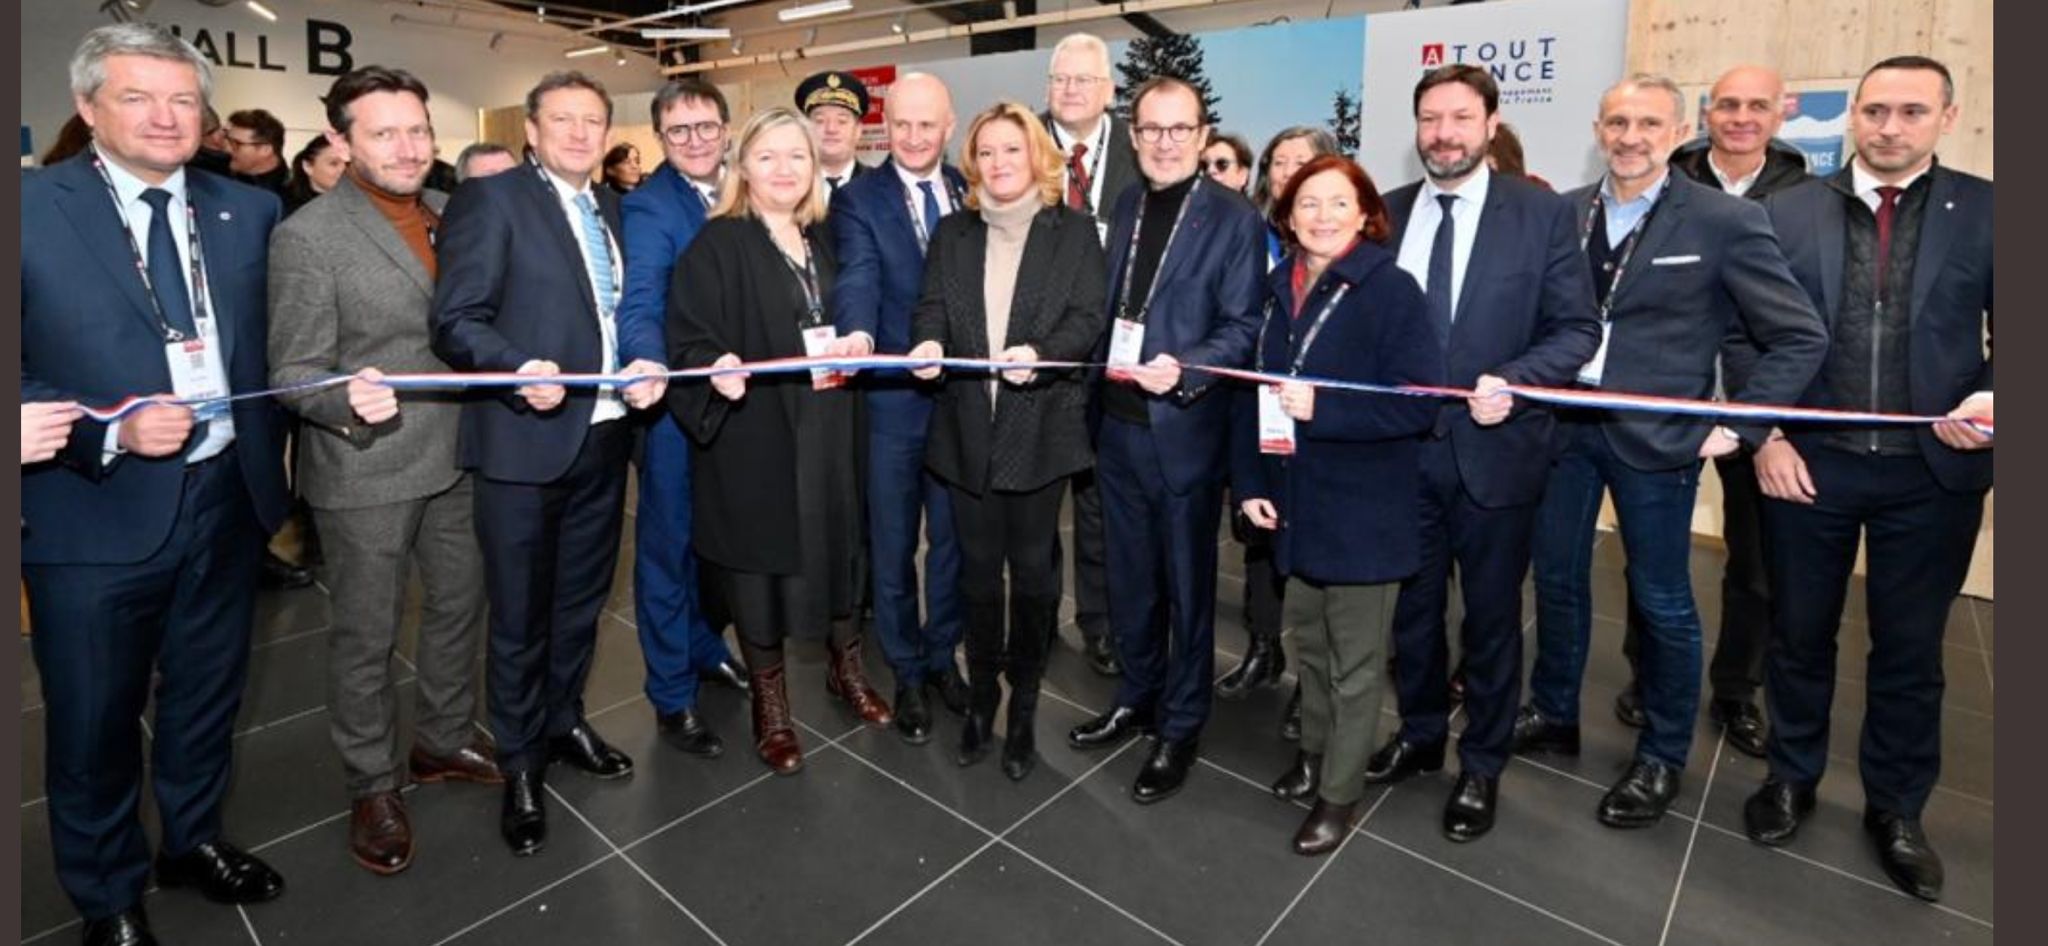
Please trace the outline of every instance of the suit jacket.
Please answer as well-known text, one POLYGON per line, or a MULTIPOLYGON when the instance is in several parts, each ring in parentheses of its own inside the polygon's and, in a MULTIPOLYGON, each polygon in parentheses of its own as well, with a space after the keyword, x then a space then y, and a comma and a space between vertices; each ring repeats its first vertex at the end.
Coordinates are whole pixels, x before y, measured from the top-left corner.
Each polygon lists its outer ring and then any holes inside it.
MULTIPOLYGON (((1492 374, 1517 384, 1560 386, 1568 384, 1598 348, 1600 331, 1589 270, 1579 246, 1578 220, 1571 201, 1511 175, 1492 174, 1445 349, 1447 385, 1470 388, 1481 374, 1492 374)), ((1547 407, 1519 398, 1512 414, 1498 425, 1477 426, 1464 404, 1444 404, 1441 426, 1450 439, 1461 479, 1479 506, 1496 509, 1540 500, 1547 480, 1555 417, 1547 407)), ((1391 192, 1386 198, 1394 227, 1390 244, 1396 256, 1422 187, 1419 181, 1391 192)))
MULTIPOLYGON (((883 172, 864 175, 843 186, 833 201, 827 221, 839 269, 829 313, 840 336, 864 331, 874 339, 877 353, 902 354, 911 347, 911 320, 923 288, 927 251, 918 241, 918 225, 911 216, 911 203, 922 198, 906 189, 891 160, 876 170, 883 172)), ((953 207, 964 211, 965 179, 957 169, 946 165, 941 172, 953 207)))
MULTIPOLYGON (((431 317, 434 353, 457 371, 514 371, 532 359, 550 360, 566 373, 602 371, 602 336, 579 237, 570 227, 556 192, 536 164, 528 164, 466 184, 449 200, 437 248, 438 279, 431 317)), ((537 414, 510 388, 469 399, 462 410, 457 463, 498 481, 544 484, 563 476, 582 448, 596 399, 593 388, 570 388, 562 406, 537 414)), ((620 232, 618 199, 605 188, 592 187, 599 213, 616 241, 620 232)), ((620 333, 618 359, 621 366, 642 358, 659 361, 661 352, 637 347, 620 333)))
MULTIPOLYGON (((270 383, 278 388, 373 366, 387 372, 446 372, 449 367, 431 352, 428 324, 434 281, 421 261, 353 179, 345 174, 326 199, 310 203, 275 230, 270 241, 270 383)), ((443 392, 407 393, 397 418, 375 426, 363 424, 350 408, 345 387, 332 387, 286 399, 286 405, 308 421, 298 431, 298 489, 313 506, 331 509, 361 508, 422 498, 443 492, 461 477, 455 458, 461 397, 443 392)), ((446 204, 445 194, 423 191, 425 205, 438 212, 446 204)))
POLYGON ((623 296, 616 316, 621 347, 639 351, 666 352, 665 330, 666 306, 672 275, 678 260, 705 222, 706 210, 694 187, 666 161, 621 201, 622 243, 626 260, 623 296))
MULTIPOLYGON (((1420 569, 1420 438, 1432 429, 1441 407, 1427 399, 1327 390, 1316 392, 1313 420, 1296 424, 1296 451, 1291 458, 1260 454, 1256 388, 1239 386, 1233 393, 1237 402, 1232 444, 1234 497, 1271 499, 1282 521, 1272 545, 1278 572, 1332 584, 1369 584, 1403 579, 1420 569)), ((1395 251, 1365 241, 1327 269, 1295 316, 1291 258, 1268 276, 1261 360, 1263 370, 1288 374, 1303 341, 1339 284, 1350 286, 1324 323, 1300 368, 1304 375, 1388 385, 1442 385, 1444 373, 1443 343, 1415 280, 1398 265, 1395 251)))
MULTIPOLYGON (((1909 310, 1910 398, 1915 414, 1944 415, 1975 391, 1993 391, 1993 363, 1988 349, 1993 307, 1993 199, 1992 182, 1938 165, 1933 168, 1914 268, 1909 310)), ((1843 290, 1848 200, 1855 200, 1849 168, 1829 178, 1815 180, 1772 196, 1766 205, 1790 261, 1791 271, 1831 329, 1839 317, 1843 290)), ((1924 426, 1918 433, 1921 451, 1939 484, 1953 491, 1987 490, 1993 483, 1993 459, 1990 451, 1964 452, 1946 447, 1924 426)), ((1798 403, 1810 406, 1863 409, 1869 405, 1831 404, 1824 378, 1817 378, 1798 403)), ((1787 428, 1797 445, 1804 439, 1798 428, 1787 428)))
MULTIPOLYGON (((1079 211, 1058 206, 1042 208, 1032 219, 1019 264, 1005 339, 988 339, 985 293, 988 226, 979 213, 969 210, 945 218, 933 243, 915 318, 914 342, 939 341, 949 356, 983 358, 1012 346, 1030 345, 1042 360, 1079 361, 1087 359, 1108 322, 1103 305, 1104 260, 1092 219, 1079 211)), ((992 405, 988 374, 966 371, 945 376, 930 425, 925 460, 933 474, 978 496, 992 490, 1030 491, 1093 465, 1088 436, 1086 376, 1077 371, 1043 372, 1024 387, 1002 382, 992 405)))
MULTIPOLYGON (((1610 340, 1601 388, 1611 391, 1697 399, 1714 397, 1717 359, 1723 340, 1738 332, 1753 340, 1763 353, 1744 371, 1744 383, 1727 391, 1730 401, 1789 404, 1797 400, 1819 369, 1827 351, 1827 329, 1799 284, 1793 278, 1763 207, 1669 172, 1669 181, 1609 302, 1610 340)), ((1612 411, 1600 423, 1612 449, 1627 464, 1641 470, 1675 469, 1693 461, 1715 422, 1682 415, 1612 411)), ((1590 213, 1600 185, 1593 183, 1568 194, 1582 220, 1590 213)), ((1769 425, 1729 426, 1754 447, 1768 435, 1769 425)))
MULTIPOLYGON (((1242 367, 1249 362, 1259 328, 1265 271, 1265 224, 1246 197, 1204 179, 1196 184, 1181 228, 1158 268, 1139 362, 1167 352, 1184 364, 1242 367)), ((1158 442, 1168 487, 1179 494, 1226 475, 1231 407, 1228 397, 1203 398, 1219 380, 1213 373, 1185 369, 1179 385, 1163 397, 1146 396, 1152 433, 1158 442)), ((1128 187, 1118 201, 1107 252, 1108 277, 1105 308, 1114 319, 1133 234, 1146 187, 1128 187)), ((1106 332, 1097 345, 1096 362, 1106 359, 1109 336, 1106 332)), ((1132 307, 1142 304, 1134 291, 1132 307)))
MULTIPOLYGON (((154 307, 134 264, 124 224, 90 151, 22 178, 21 377, 23 402, 70 400, 93 406, 110 406, 129 396, 168 392, 173 388, 154 307)), ((22 469, 23 562, 33 564, 131 564, 145 559, 165 543, 177 519, 184 479, 184 458, 202 439, 199 426, 177 455, 157 459, 124 454, 105 467, 100 460, 107 426, 83 417, 74 423, 68 444, 54 461, 22 469)), ((276 196, 211 174, 187 171, 184 183, 198 222, 208 299, 217 326, 230 389, 241 393, 265 388, 267 243, 282 210, 276 196)), ((281 526, 288 502, 284 483, 281 414, 272 400, 259 398, 234 403, 235 452, 256 516, 267 532, 281 526)))
MULTIPOLYGON (((1106 227, 1112 224, 1119 201, 1126 190, 1142 182, 1128 123, 1110 110, 1104 114, 1104 119, 1110 123, 1106 144, 1106 153, 1101 160, 1099 174, 1102 178, 1101 196, 1092 209, 1099 224, 1106 227)), ((1053 134, 1055 122, 1050 111, 1039 113, 1049 134, 1053 134)), ((1095 163, 1091 159, 1084 159, 1084 163, 1095 163)))

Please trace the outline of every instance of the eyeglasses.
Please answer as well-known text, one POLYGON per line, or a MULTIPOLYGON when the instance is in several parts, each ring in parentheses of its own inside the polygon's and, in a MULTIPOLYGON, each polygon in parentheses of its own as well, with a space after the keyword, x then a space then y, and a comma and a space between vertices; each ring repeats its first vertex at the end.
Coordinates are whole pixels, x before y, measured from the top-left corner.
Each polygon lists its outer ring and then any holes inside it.
POLYGON ((1210 173, 1223 173, 1233 170, 1237 165, 1234 159, 1230 157, 1220 157, 1204 162, 1210 173))
POLYGON ((699 123, 673 125, 661 130, 663 138, 671 144, 686 144, 694 137, 707 142, 716 140, 725 133, 725 123, 714 121, 697 122, 699 123))
POLYGON ((1157 144, 1164 135, 1175 143, 1185 143, 1191 139, 1200 126, 1180 124, 1169 126, 1148 125, 1136 126, 1134 130, 1142 142, 1148 144, 1157 144))
POLYGON ((1058 89, 1071 87, 1080 91, 1086 91, 1094 87, 1097 83, 1107 81, 1107 76, 1087 75, 1049 74, 1048 79, 1050 84, 1053 88, 1058 89))

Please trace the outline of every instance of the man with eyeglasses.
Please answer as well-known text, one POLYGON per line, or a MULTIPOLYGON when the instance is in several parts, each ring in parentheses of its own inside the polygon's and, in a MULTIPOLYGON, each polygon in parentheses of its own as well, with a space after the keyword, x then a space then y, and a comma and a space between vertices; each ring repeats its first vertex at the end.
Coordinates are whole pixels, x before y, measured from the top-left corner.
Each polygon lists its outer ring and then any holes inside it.
MULTIPOLYGON (((635 619, 646 669, 645 689, 664 741, 680 752, 706 758, 719 756, 724 746, 696 711, 698 685, 702 677, 744 691, 749 683, 704 611, 692 543, 691 470, 688 444, 669 411, 649 411, 642 417, 635 457, 638 468, 638 504, 635 521, 634 578, 635 619)), ((728 104, 717 86, 695 76, 672 79, 657 92, 651 109, 666 160, 622 201, 622 227, 627 263, 618 320, 621 338, 635 338, 661 349, 673 268, 716 204, 729 118, 728 104)))
MULTIPOLYGON (((1064 155, 1066 205, 1095 216, 1099 238, 1106 238, 1115 198, 1140 178, 1126 123, 1107 110, 1115 92, 1108 47, 1100 38, 1084 32, 1067 35, 1055 46, 1048 75, 1047 111, 1040 116, 1064 155)), ((1096 473, 1091 469, 1073 477, 1072 510, 1076 620, 1090 665, 1100 674, 1115 677, 1121 670, 1108 628, 1106 570, 1101 499, 1095 487, 1096 473)))
POLYGON ((1133 95, 1134 140, 1146 186, 1127 190, 1118 201, 1108 246, 1111 328, 1096 360, 1108 362, 1098 434, 1098 474, 1108 538, 1108 573, 1118 590, 1108 609, 1124 670, 1113 709, 1069 732, 1074 748, 1104 748, 1135 732, 1154 731, 1155 741, 1131 793, 1139 804, 1158 802, 1180 790, 1193 764, 1211 703, 1215 591, 1220 523, 1232 402, 1216 375, 1182 366, 1240 367, 1248 362, 1258 329, 1263 288, 1265 228, 1258 212, 1246 198, 1206 182, 1198 163, 1210 132, 1204 105, 1196 89, 1179 78, 1160 76, 1147 81, 1133 95))
POLYGON ((282 197, 289 177, 289 172, 281 155, 284 147, 285 130, 281 121, 265 109, 235 111, 228 116, 225 134, 230 160, 229 165, 230 177, 237 181, 267 190, 282 197))

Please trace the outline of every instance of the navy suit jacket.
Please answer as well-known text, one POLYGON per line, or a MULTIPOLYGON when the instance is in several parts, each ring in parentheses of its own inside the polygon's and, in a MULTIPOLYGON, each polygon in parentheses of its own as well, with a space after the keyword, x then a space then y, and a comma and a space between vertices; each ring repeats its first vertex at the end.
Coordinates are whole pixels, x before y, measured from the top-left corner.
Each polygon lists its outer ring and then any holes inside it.
MULTIPOLYGON (((73 400, 89 406, 110 406, 128 396, 170 392, 172 385, 154 307, 136 270, 122 219, 88 152, 22 178, 21 377, 23 402, 73 400)), ((55 460, 22 469, 23 561, 32 564, 133 564, 156 552, 169 537, 178 515, 186 454, 201 441, 200 426, 177 455, 157 459, 123 454, 110 467, 100 464, 106 426, 83 417, 74 424, 68 444, 55 460)), ((267 267, 269 234, 282 213, 274 194, 190 169, 184 174, 188 198, 197 215, 209 305, 217 326, 232 392, 263 390, 267 385, 267 267)), ((235 452, 257 517, 267 532, 281 526, 288 503, 283 477, 282 413, 273 400, 260 398, 234 404, 235 452)))
MULTIPOLYGON (((1993 390, 1993 364, 1988 347, 1993 308, 1993 197, 1992 182, 1938 165, 1930 171, 1929 191, 1915 260, 1909 310, 1910 399, 1914 413, 1944 415, 1974 392, 1993 390)), ((1847 236, 1846 200, 1854 200, 1850 169, 1828 178, 1813 180, 1770 196, 1765 204, 1788 257, 1793 274, 1831 329, 1840 315, 1847 236)), ((1940 485, 1954 491, 1988 490, 1994 481, 1991 451, 1958 452, 1940 443, 1925 426, 1918 433, 1922 453, 1940 485)), ((1832 404, 1824 378, 1818 378, 1799 401, 1800 405, 1863 410, 1869 405, 1832 404)), ((1800 429, 1788 426, 1788 433, 1798 444, 1800 429)))
MULTIPOLYGON (((1493 374, 1517 385, 1566 386, 1598 348, 1600 332, 1589 269, 1579 245, 1578 223, 1572 202, 1519 178, 1496 173, 1491 176, 1445 349, 1447 386, 1470 388, 1481 374, 1493 374)), ((1555 417, 1547 407, 1519 398, 1508 419, 1491 427, 1478 426, 1463 403, 1446 404, 1440 426, 1449 435, 1461 478, 1478 505, 1496 509, 1538 501, 1547 483, 1555 417)), ((1422 187, 1419 181, 1386 195, 1394 232, 1389 244, 1396 256, 1422 187)))
POLYGON ((626 260, 623 296, 616 317, 621 350, 655 354, 654 361, 666 360, 658 354, 666 351, 665 320, 671 277, 679 258, 705 222, 707 212, 697 192, 673 166, 665 162, 622 199, 620 209, 623 235, 619 237, 626 260))
MULTIPOLYGON (((911 194, 896 171, 892 160, 842 186, 833 199, 827 223, 834 240, 839 270, 829 314, 840 336, 865 331, 873 339, 878 353, 903 354, 911 347, 912 315, 922 293, 926 251, 919 245, 910 207, 916 202, 921 216, 921 194, 911 194)), ((956 212, 964 208, 966 180, 957 169, 946 165, 942 170, 951 205, 956 212)))
MULTIPOLYGON (((463 185, 449 201, 437 247, 439 275, 431 316, 434 353, 456 371, 514 371, 532 359, 550 360, 566 373, 602 371, 602 343, 596 307, 577 235, 572 231, 555 190, 533 163, 463 185)), ((570 388, 563 404, 545 413, 534 412, 511 388, 472 398, 465 406, 458 439, 457 463, 493 479, 524 484, 546 484, 564 475, 582 448, 596 399, 592 388, 570 388)), ((621 367, 637 359, 662 360, 663 348, 646 349, 620 331, 618 360, 621 367)), ((620 233, 618 198, 606 188, 592 187, 602 217, 613 234, 620 233)))
MULTIPOLYGON (((1266 268, 1264 221, 1246 197, 1204 179, 1195 186, 1182 227, 1159 264, 1139 362, 1149 362, 1160 353, 1172 354, 1182 364, 1240 368, 1249 363, 1259 330, 1266 268)), ((1168 488, 1184 494, 1202 483, 1219 480, 1227 473, 1227 451, 1232 410, 1230 397, 1204 397, 1220 380, 1208 372, 1186 369, 1177 388, 1158 398, 1146 394, 1151 431, 1158 443, 1168 488)), ((1109 235, 1106 308, 1114 322, 1133 233, 1147 187, 1133 185, 1120 196, 1109 235)), ((1107 357, 1108 333, 1097 346, 1097 362, 1107 357)), ((1134 311, 1143 304, 1134 290, 1131 304, 1134 311)))

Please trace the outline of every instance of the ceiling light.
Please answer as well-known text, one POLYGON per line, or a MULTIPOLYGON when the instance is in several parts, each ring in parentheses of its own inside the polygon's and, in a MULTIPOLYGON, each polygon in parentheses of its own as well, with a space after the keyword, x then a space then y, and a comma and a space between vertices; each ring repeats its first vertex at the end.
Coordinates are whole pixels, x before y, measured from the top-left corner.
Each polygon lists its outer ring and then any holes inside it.
POLYGON ((907 15, 903 14, 899 14, 890 25, 891 32, 900 35, 905 33, 907 28, 906 23, 907 19, 907 15))
POLYGON ((257 0, 247 0, 246 7, 260 17, 271 22, 278 22, 278 15, 268 7, 257 0))
POLYGON ((778 11, 778 19, 783 22, 791 22, 849 11, 853 8, 852 0, 822 0, 818 2, 791 7, 778 11))
POLYGON ((744 37, 734 37, 731 48, 732 54, 736 56, 742 53, 745 43, 744 37))
POLYGON ((642 38, 654 40, 719 40, 731 38, 730 28, 680 27, 643 28, 640 32, 642 38))
POLYGON ((538 21, 545 22, 546 18, 546 9, 544 5, 536 5, 536 17, 538 21))
POLYGON ((565 54, 565 58, 576 58, 602 54, 611 49, 606 44, 587 47, 569 50, 565 54))

